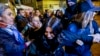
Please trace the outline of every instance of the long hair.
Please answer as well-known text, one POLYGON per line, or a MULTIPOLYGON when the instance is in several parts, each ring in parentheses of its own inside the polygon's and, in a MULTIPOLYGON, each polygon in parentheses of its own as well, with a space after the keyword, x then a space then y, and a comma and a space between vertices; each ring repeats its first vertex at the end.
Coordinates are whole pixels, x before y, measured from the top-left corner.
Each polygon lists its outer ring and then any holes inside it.
POLYGON ((47 26, 50 26, 53 30, 55 34, 59 34, 61 32, 62 28, 61 20, 55 17, 56 18, 51 18, 47 24, 47 26))

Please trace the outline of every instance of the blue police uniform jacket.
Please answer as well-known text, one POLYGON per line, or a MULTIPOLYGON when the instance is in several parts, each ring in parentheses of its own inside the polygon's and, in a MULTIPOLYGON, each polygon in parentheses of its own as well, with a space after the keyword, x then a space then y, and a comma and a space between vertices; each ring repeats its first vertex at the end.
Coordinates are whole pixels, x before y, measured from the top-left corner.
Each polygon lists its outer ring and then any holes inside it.
MULTIPOLYGON (((91 56, 91 51, 90 51, 91 45, 92 45, 93 37, 88 36, 88 34, 90 34, 90 29, 89 29, 89 26, 86 27, 86 28, 84 28, 84 30, 82 30, 81 28, 78 27, 78 24, 75 23, 72 23, 68 27, 66 31, 62 32, 66 34, 66 32, 71 32, 72 34, 69 34, 69 36, 67 35, 67 37, 66 38, 69 39, 70 43, 68 44, 68 41, 66 45, 66 53, 70 55, 73 56, 73 55, 76 55, 76 56, 91 56), (79 39, 83 41, 84 44, 82 46, 78 45, 76 43, 73 43, 74 41, 76 41, 76 39, 79 39), (76 35, 78 35, 76 36, 76 35), (72 42, 72 43, 71 43, 72 42)), ((92 21, 93 27, 94 28, 94 33, 100 32, 98 31, 98 26, 97 23, 95 21, 92 21)))

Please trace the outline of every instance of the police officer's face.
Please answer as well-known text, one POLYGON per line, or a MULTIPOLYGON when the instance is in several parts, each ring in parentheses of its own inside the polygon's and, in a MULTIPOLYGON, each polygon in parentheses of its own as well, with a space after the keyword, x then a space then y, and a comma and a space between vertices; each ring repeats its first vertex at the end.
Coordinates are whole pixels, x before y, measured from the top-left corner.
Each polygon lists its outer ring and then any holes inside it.
POLYGON ((14 16, 11 10, 12 9, 7 8, 9 9, 6 9, 3 13, 1 17, 0 15, 1 20, 8 25, 13 25, 14 23, 14 16))
POLYGON ((45 33, 46 38, 49 39, 53 39, 54 37, 54 33, 53 35, 52 28, 51 27, 47 27, 45 33))

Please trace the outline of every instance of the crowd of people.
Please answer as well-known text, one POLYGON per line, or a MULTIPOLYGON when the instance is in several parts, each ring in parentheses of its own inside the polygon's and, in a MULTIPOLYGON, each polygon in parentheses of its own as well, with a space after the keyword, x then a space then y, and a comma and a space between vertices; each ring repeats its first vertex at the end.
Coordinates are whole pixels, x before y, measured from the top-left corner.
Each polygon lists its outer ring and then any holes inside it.
POLYGON ((91 0, 81 0, 77 2, 77 0, 66 0, 67 7, 64 14, 61 10, 58 9, 55 14, 52 10, 45 10, 44 14, 43 12, 42 14, 39 9, 30 10, 26 11, 25 9, 21 8, 17 9, 17 14, 15 18, 13 14, 13 13, 10 8, 10 7, 4 4, 0 3, 0 56, 92 56, 91 49, 91 45, 92 47, 93 42, 98 43, 100 43, 100 34, 99 27, 97 23, 94 19, 94 17, 96 14, 96 12, 100 11, 100 8, 93 5, 91 0))

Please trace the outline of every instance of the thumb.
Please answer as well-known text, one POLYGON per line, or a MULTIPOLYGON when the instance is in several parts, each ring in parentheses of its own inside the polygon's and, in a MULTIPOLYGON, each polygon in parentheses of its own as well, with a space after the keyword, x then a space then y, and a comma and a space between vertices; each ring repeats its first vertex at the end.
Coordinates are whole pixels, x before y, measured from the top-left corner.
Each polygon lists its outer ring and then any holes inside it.
POLYGON ((28 46, 31 44, 31 41, 29 41, 25 43, 27 47, 28 46))

